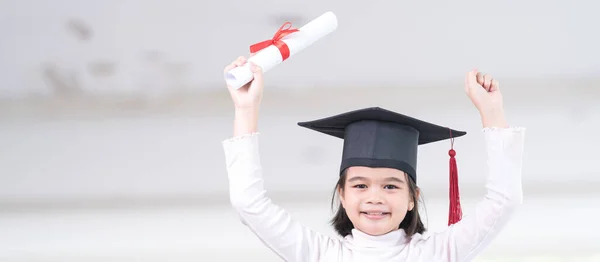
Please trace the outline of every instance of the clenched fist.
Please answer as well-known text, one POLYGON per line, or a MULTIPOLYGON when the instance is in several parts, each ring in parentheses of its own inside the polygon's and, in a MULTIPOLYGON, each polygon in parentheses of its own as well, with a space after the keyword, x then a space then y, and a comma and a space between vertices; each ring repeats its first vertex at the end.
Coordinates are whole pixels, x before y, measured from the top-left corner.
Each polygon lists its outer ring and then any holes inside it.
POLYGON ((481 73, 476 70, 466 73, 465 84, 465 92, 479 112, 481 116, 484 127, 507 127, 506 121, 504 117, 503 99, 499 87, 499 82, 490 75, 481 73))

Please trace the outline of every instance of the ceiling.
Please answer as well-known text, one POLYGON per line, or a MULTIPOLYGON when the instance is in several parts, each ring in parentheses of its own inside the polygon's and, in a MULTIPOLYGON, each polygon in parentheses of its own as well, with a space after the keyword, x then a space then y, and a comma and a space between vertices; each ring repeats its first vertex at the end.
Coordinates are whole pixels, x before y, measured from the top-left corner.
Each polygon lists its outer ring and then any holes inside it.
POLYGON ((399 87, 417 84, 430 84, 460 79, 466 71, 475 67, 501 78, 569 78, 600 76, 600 55, 597 50, 600 40, 595 32, 600 21, 594 1, 502 1, 486 2, 466 0, 456 1, 376 1, 369 3, 361 1, 288 1, 258 0, 250 1, 134 0, 128 1, 22 0, 0 2, 0 51, 0 95, 4 97, 19 97, 32 94, 101 93, 116 94, 205 90, 223 87, 222 68, 236 57, 247 54, 249 45, 270 38, 283 22, 288 21, 299 27, 327 11, 332 11, 337 15, 339 27, 336 31, 267 73, 268 85, 279 88, 325 88, 385 86, 399 87))

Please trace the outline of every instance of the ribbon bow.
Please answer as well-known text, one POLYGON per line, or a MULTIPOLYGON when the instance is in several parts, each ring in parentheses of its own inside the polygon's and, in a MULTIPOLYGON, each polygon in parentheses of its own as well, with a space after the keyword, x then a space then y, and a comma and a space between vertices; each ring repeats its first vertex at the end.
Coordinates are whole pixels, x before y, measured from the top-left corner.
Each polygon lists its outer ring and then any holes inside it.
POLYGON ((272 39, 263 41, 250 46, 250 52, 255 53, 271 45, 276 46, 280 52, 282 57, 282 61, 285 61, 290 56, 290 52, 289 48, 286 43, 281 40, 284 37, 292 33, 299 31, 298 29, 291 29, 291 22, 285 22, 274 35, 272 39))

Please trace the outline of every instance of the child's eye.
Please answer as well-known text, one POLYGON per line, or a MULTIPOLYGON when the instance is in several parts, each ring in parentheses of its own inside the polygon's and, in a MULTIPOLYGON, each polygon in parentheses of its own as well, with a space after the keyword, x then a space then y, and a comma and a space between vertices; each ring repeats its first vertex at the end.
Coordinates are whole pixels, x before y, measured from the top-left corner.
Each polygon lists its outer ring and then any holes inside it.
POLYGON ((356 185, 353 187, 358 188, 366 188, 366 185, 362 184, 358 184, 360 185, 356 185))
POLYGON ((398 189, 398 187, 394 185, 387 185, 383 188, 390 189, 398 189))

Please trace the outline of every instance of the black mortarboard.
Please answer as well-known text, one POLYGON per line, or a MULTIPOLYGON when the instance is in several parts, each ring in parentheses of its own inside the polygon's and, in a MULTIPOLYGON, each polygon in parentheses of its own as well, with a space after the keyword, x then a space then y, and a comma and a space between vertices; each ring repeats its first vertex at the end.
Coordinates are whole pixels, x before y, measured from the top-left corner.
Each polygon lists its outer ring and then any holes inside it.
POLYGON ((344 140, 341 168, 340 173, 350 166, 387 167, 396 168, 405 172, 416 182, 417 178, 417 159, 418 145, 421 145, 442 140, 463 136, 466 132, 454 130, 433 124, 388 110, 377 107, 372 107, 353 111, 317 120, 297 123, 299 125, 323 133, 340 138, 344 140))
MULTIPOLYGON (((466 132, 455 130, 430 123, 378 107, 372 107, 348 112, 317 120, 297 123, 298 125, 345 140, 344 141, 340 172, 340 176, 346 168, 353 166, 382 167, 395 168, 405 172, 416 184, 417 178, 417 160, 418 146, 429 143, 464 136, 466 132)), ((450 152, 451 160, 451 176, 452 172, 455 151, 451 148, 450 152)))

